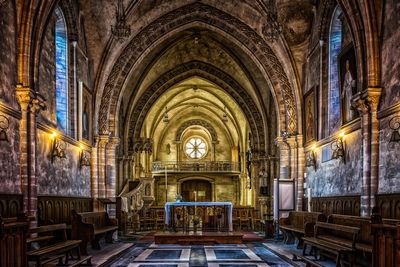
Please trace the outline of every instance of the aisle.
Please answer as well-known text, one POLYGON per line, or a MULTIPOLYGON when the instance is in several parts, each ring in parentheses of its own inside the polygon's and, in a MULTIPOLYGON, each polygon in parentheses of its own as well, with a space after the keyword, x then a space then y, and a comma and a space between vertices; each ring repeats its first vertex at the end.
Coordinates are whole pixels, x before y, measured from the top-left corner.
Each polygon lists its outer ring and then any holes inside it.
POLYGON ((138 243, 109 267, 153 267, 157 266, 164 267, 179 267, 200 266, 223 267, 238 267, 243 266, 247 267, 292 266, 277 256, 260 243, 250 243, 238 245, 215 245, 211 246, 195 245, 190 246, 178 245, 162 245, 138 243))

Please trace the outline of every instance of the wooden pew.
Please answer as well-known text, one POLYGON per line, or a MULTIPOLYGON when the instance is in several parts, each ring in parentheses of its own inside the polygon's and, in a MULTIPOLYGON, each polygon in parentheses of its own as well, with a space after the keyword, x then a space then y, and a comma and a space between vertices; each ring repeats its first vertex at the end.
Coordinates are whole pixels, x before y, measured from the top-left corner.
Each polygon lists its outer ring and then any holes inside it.
POLYGON ((67 227, 66 224, 57 224, 53 225, 43 226, 29 229, 29 233, 35 235, 27 239, 27 245, 29 248, 32 243, 40 243, 44 242, 47 244, 39 248, 28 251, 27 256, 28 260, 34 261, 36 267, 44 266, 44 265, 53 261, 58 260, 58 265, 69 266, 78 266, 86 261, 86 265, 91 265, 91 256, 81 257, 80 248, 81 240, 67 240, 66 231, 67 227), (72 253, 75 250, 77 254, 77 259, 74 259, 72 253), (68 262, 72 259, 75 262, 68 262))
POLYGON ((316 222, 325 222, 326 218, 324 214, 317 212, 294 211, 290 211, 288 218, 279 218, 279 226, 284 235, 284 242, 289 243, 293 242, 297 237, 298 241, 298 248, 302 247, 303 243, 302 237, 307 236, 314 236, 314 226, 316 222))
POLYGON ((307 255, 306 254, 306 249, 308 244, 314 249, 318 249, 329 254, 332 254, 336 256, 336 266, 342 266, 342 260, 347 260, 350 266, 353 266, 355 261, 356 243, 357 237, 360 232, 360 228, 348 226, 329 223, 317 222, 314 227, 315 228, 313 237, 303 237, 304 244, 303 249, 303 256, 307 255))
POLYGON ((71 211, 72 217, 72 239, 77 239, 78 238, 82 240, 81 246, 81 250, 84 255, 87 255, 87 243, 90 242, 93 249, 100 249, 99 240, 104 236, 107 243, 112 243, 112 236, 114 232, 118 230, 118 220, 110 218, 109 217, 107 212, 91 212, 77 213, 75 210, 71 211))
POLYGON ((373 248, 372 244, 371 221, 370 217, 364 217, 344 215, 332 214, 328 216, 327 222, 329 223, 354 227, 360 228, 360 234, 357 236, 357 240, 355 242, 355 247, 357 251, 369 254, 366 256, 371 257, 372 252, 373 248))

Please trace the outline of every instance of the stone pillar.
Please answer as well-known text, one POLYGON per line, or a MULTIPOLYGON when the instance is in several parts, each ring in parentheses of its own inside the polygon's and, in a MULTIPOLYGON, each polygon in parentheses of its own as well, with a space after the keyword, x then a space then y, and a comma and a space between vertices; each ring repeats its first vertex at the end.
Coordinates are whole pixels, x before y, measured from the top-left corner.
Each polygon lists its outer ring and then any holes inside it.
POLYGON ((376 206, 376 194, 378 193, 379 177, 379 122, 377 113, 381 94, 382 90, 381 88, 369 88, 367 98, 371 113, 371 192, 370 207, 371 209, 376 206))
POLYGON ((353 106, 355 106, 359 112, 361 117, 362 127, 361 126, 362 131, 363 163, 362 186, 360 204, 361 213, 360 215, 365 217, 369 216, 370 212, 370 203, 371 189, 370 176, 371 172, 370 167, 370 145, 369 122, 370 116, 367 103, 361 96, 360 94, 357 94, 353 100, 353 106))
POLYGON ((117 137, 112 137, 107 144, 106 165, 107 170, 106 177, 107 180, 106 185, 106 197, 110 199, 115 198, 116 196, 116 165, 117 167, 116 160, 116 148, 119 143, 119 138, 117 137))
MULTIPOLYGON (((106 152, 106 146, 109 141, 109 135, 107 134, 103 134, 98 137, 98 145, 97 150, 98 150, 97 154, 98 160, 97 162, 98 166, 98 180, 97 178, 98 186, 98 198, 105 198, 106 196, 106 166, 107 160, 106 162, 107 157, 106 152)), ((104 208, 99 202, 99 209, 101 210, 104 208)))
POLYGON ((44 101, 40 95, 28 88, 17 85, 16 92, 17 98, 21 108, 22 117, 20 123, 20 136, 21 158, 21 190, 24 195, 24 205, 23 209, 27 214, 29 216, 35 217, 35 220, 31 224, 32 226, 36 225, 37 197, 37 187, 36 164, 36 116, 39 111, 45 109, 44 101))
POLYGON ((297 149, 296 154, 297 160, 297 164, 296 168, 297 170, 296 174, 297 188, 296 211, 302 211, 303 209, 304 187, 304 183, 305 161, 305 157, 303 143, 303 135, 297 135, 296 138, 297 149))
POLYGON ((94 139, 94 147, 91 151, 91 196, 93 200, 93 210, 98 212, 99 208, 99 204, 97 200, 99 198, 98 191, 99 182, 98 179, 99 170, 98 161, 98 150, 100 138, 97 135, 94 139))

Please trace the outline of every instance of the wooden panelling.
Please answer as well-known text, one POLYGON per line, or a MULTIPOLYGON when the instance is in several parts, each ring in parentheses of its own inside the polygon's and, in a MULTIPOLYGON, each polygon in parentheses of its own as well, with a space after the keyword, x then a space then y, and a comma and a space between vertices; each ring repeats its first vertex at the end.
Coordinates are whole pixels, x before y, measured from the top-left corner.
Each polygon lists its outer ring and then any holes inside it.
MULTIPOLYGON (((312 199, 312 207, 313 211, 325 213, 327 215, 334 214, 351 215, 356 216, 360 216, 360 196, 343 196, 321 197, 316 197, 312 199)), ((400 194, 377 194, 377 206, 379 207, 382 218, 395 219, 400 219, 400 194)), ((305 209, 307 206, 307 198, 304 198, 303 205, 305 209)))
POLYGON ((38 210, 39 224, 43 225, 48 224, 57 224, 62 223, 71 224, 71 210, 75 210, 78 212, 89 212, 93 210, 93 198, 71 197, 49 196, 38 196, 38 210))
POLYGON ((21 194, 0 194, 0 216, 4 218, 14 217, 18 217, 18 213, 22 211, 23 201, 23 195, 21 194))
POLYGON ((28 227, 28 219, 25 215, 21 216, 21 213, 19 218, 12 218, 2 219, 0 216, 0 267, 23 267, 27 266, 26 257, 26 235, 28 227))
POLYGON ((399 219, 400 219, 400 194, 378 194, 377 197, 377 206, 379 207, 382 218, 399 219))
POLYGON ((395 267, 400 266, 400 225, 372 224, 373 246, 373 267, 395 267))
MULTIPOLYGON (((325 215, 336 214, 348 215, 359 216, 360 214, 360 196, 336 196, 334 197, 320 197, 312 198, 312 211, 317 212, 321 212, 325 214, 325 215)), ((307 199, 304 199, 303 203, 307 204, 307 199)), ((303 205, 303 207, 307 207, 307 205, 303 205)))

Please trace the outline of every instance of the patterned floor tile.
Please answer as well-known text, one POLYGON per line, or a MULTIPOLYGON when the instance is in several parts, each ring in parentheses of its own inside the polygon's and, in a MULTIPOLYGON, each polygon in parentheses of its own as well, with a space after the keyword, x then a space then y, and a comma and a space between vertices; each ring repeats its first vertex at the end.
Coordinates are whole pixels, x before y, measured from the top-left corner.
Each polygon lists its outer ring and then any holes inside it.
POLYGON ((222 248, 206 248, 205 251, 207 259, 207 261, 222 261, 226 262, 245 261, 262 261, 254 252, 249 249, 226 248, 220 249, 222 248))
POLYGON ((175 261, 189 261, 190 259, 190 249, 147 249, 134 260, 135 261, 141 261, 145 262, 150 261, 160 261, 164 260, 175 261))

